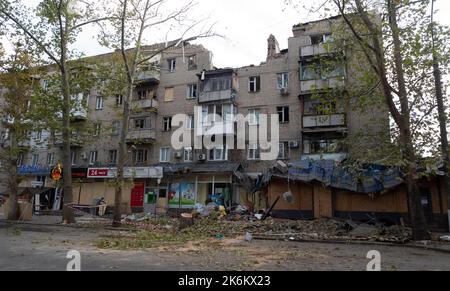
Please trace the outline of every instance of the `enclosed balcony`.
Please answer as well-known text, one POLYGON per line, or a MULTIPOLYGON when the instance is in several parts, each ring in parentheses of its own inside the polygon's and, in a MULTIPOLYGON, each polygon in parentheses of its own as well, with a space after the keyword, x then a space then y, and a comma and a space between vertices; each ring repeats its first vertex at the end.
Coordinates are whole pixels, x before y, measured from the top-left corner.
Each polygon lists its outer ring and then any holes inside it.
POLYGON ((346 115, 344 114, 331 114, 329 115, 324 115, 304 116, 303 119, 303 128, 311 128, 332 127, 341 127, 346 126, 346 115))
POLYGON ((330 51, 329 45, 328 44, 320 43, 318 44, 305 46, 300 48, 300 56, 303 58, 315 56, 324 54, 328 54, 330 51))
MULTIPOLYGON (((78 134, 73 134, 71 140, 71 147, 74 148, 80 148, 84 146, 84 142, 82 136, 78 134)), ((54 136, 54 146, 61 147, 63 147, 63 137, 62 133, 59 133, 54 136)))
POLYGON ((155 99, 146 99, 142 100, 133 100, 131 103, 131 108, 134 112, 136 110, 151 109, 156 109, 156 111, 159 107, 158 101, 155 99))
POLYGON ((335 77, 333 78, 324 79, 302 80, 301 83, 301 91, 304 92, 310 92, 318 90, 336 89, 343 88, 345 84, 344 78, 342 77, 335 77))
POLYGON ((229 101, 236 97, 236 87, 237 80, 233 69, 221 69, 219 70, 207 71, 203 72, 200 78, 201 80, 201 88, 199 96, 199 103, 205 103, 218 102, 229 101))
POLYGON ((156 130, 154 129, 143 129, 141 130, 135 130, 128 132, 126 139, 127 143, 152 143, 156 141, 156 130))

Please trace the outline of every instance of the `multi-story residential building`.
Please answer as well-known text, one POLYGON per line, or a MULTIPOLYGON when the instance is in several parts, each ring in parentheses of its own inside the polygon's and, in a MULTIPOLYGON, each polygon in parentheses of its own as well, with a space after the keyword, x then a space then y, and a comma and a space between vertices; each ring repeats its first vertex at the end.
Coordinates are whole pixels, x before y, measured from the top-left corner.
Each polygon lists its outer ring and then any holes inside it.
MULTIPOLYGON (((152 59, 148 66, 141 69, 131 106, 132 110, 128 131, 129 157, 127 161, 126 177, 134 177, 134 182, 125 189, 123 200, 129 207, 139 210, 153 211, 155 203, 163 208, 181 208, 192 207, 197 203, 205 204, 207 200, 222 197, 226 205, 240 202, 248 190, 242 187, 235 175, 236 171, 247 172, 252 177, 262 174, 279 160, 287 163, 303 159, 326 159, 343 160, 349 153, 339 145, 339 141, 353 131, 365 130, 362 114, 351 110, 336 97, 332 102, 325 102, 330 110, 322 110, 327 92, 339 97, 354 80, 349 74, 345 63, 336 63, 335 67, 320 71, 320 57, 332 60, 346 53, 326 50, 326 43, 331 36, 333 24, 338 18, 294 26, 287 50, 281 50, 274 36, 269 37, 266 61, 257 66, 253 65, 240 68, 213 69, 211 52, 199 45, 188 44, 170 49, 152 59), (247 129, 260 126, 260 116, 264 114, 277 116, 280 125, 279 158, 272 161, 261 161, 261 148, 256 140, 246 135, 246 149, 236 149, 238 130, 234 117, 238 114, 248 117, 247 129), (176 151, 172 146, 172 136, 177 127, 173 125, 172 120, 176 114, 187 114, 184 131, 192 137, 192 145, 176 151), (216 141, 223 138, 224 143, 208 149, 201 141, 205 139, 216 141), (225 143, 230 135, 235 139, 233 144, 225 143)), ((92 135, 88 140, 75 134, 72 152, 73 173, 77 187, 74 187, 74 203, 92 204, 94 198, 104 197, 112 206, 114 194, 113 181, 116 171, 123 99, 121 95, 103 96, 94 88, 77 96, 80 101, 87 103, 87 110, 73 113, 73 123, 93 128, 92 135)), ((23 165, 32 166, 23 168, 21 173, 31 175, 21 186, 31 186, 31 182, 41 181, 42 185, 56 187, 49 181, 42 181, 49 174, 49 170, 61 157, 61 138, 56 134, 42 132, 32 134, 31 149, 22 161, 23 165)), ((388 124, 388 114, 375 107, 372 114, 378 118, 377 124, 388 124)), ((150 53, 162 45, 144 47, 144 53, 150 53)))

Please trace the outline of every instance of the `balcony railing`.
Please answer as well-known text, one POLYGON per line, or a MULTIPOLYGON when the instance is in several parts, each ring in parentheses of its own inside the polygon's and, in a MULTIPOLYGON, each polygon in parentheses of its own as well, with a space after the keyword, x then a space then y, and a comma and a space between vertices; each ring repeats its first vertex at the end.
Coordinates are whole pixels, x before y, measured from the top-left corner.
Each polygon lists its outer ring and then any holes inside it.
POLYGON ((142 130, 138 130, 130 131, 127 135, 127 139, 126 137, 127 142, 152 142, 156 140, 156 131, 153 129, 144 129, 142 130))
POLYGON ((303 119, 303 128, 327 127, 340 126, 345 126, 346 124, 346 115, 344 114, 333 114, 329 115, 324 115, 308 116, 304 116, 303 119))
POLYGON ((76 110, 72 110, 71 115, 71 119, 74 120, 79 120, 84 121, 82 120, 87 120, 88 117, 88 113, 87 109, 80 109, 76 110))
POLYGON ((144 100, 133 100, 131 104, 132 110, 147 109, 158 109, 159 107, 158 101, 154 99, 146 99, 144 100))
POLYGON ((314 161, 321 160, 333 160, 338 162, 342 162, 344 160, 348 157, 348 154, 346 153, 325 153, 323 154, 306 154, 302 155, 301 159, 304 160, 316 160, 314 161))
POLYGON ((301 91, 304 92, 310 92, 316 90, 336 89, 344 87, 345 83, 344 78, 342 77, 333 77, 335 78, 330 78, 322 80, 321 79, 309 80, 302 80, 301 83, 301 91))
POLYGON ((139 83, 159 83, 160 79, 160 75, 159 72, 153 71, 141 71, 136 78, 136 81, 139 83))
MULTIPOLYGON (((71 142, 71 147, 82 147, 84 146, 84 142, 82 137, 79 135, 72 135, 71 142)), ((63 145, 63 138, 62 134, 56 134, 54 138, 54 145, 60 147, 64 146, 63 145)))
POLYGON ((224 101, 229 100, 235 97, 235 95, 234 90, 230 89, 229 90, 215 91, 205 92, 201 92, 199 98, 199 103, 204 103, 218 101, 224 101))
POLYGON ((234 135, 235 133, 235 129, 234 122, 223 122, 225 123, 220 122, 222 123, 217 123, 207 126, 209 125, 202 125, 197 128, 197 136, 203 136, 222 135, 234 135))
POLYGON ((307 57, 319 55, 324 54, 326 54, 330 52, 329 46, 328 44, 320 43, 321 44, 312 45, 301 47, 301 57, 307 57))

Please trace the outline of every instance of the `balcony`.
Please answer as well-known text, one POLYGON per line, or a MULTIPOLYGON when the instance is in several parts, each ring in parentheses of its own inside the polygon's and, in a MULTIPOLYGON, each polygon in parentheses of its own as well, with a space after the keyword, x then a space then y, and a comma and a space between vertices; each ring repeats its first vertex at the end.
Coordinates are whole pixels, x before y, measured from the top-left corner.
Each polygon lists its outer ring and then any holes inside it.
POLYGON ((159 107, 158 101, 154 99, 146 99, 142 100, 136 100, 132 101, 131 106, 131 108, 134 112, 135 110, 152 109, 158 109, 159 107))
POLYGON ((198 137, 199 136, 203 136, 224 135, 234 135, 235 133, 235 126, 234 122, 228 122, 222 123, 216 123, 212 125, 209 126, 205 125, 198 127, 196 132, 198 137))
POLYGON ((337 162, 341 162, 346 159, 347 159, 348 155, 347 153, 325 153, 323 154, 306 154, 302 155, 301 159, 304 160, 312 160, 316 161, 323 160, 333 160, 337 162))
POLYGON ((301 47, 301 49, 300 54, 302 58, 314 56, 318 55, 327 54, 330 52, 329 45, 323 43, 319 43, 321 44, 312 45, 301 47))
POLYGON ((308 116, 304 116, 303 119, 303 128, 307 128, 328 127, 335 127, 346 126, 346 115, 344 114, 333 114, 329 115, 324 115, 308 116))
POLYGON ((156 141, 156 131, 153 129, 144 129, 142 130, 137 130, 128 132, 126 139, 127 143, 133 143, 137 142, 150 143, 156 141))
POLYGON ((87 109, 83 108, 82 109, 72 110, 71 115, 72 122, 73 121, 86 121, 88 118, 88 113, 87 109))
MULTIPOLYGON (((73 135, 71 141, 71 147, 74 148, 80 148, 84 146, 84 142, 82 137, 79 135, 73 135)), ((54 146, 61 147, 63 146, 63 138, 62 134, 56 134, 54 138, 54 146)))
POLYGON ((236 94, 234 90, 230 89, 227 90, 217 91, 201 92, 199 98, 199 103, 204 103, 222 101, 228 101, 234 98, 236 94))
POLYGON ((343 77, 333 77, 335 78, 321 79, 309 80, 305 80, 301 81, 301 92, 311 92, 317 90, 336 89, 341 88, 345 86, 345 81, 343 77))
POLYGON ((139 73, 136 78, 136 82, 139 84, 159 84, 160 80, 160 73, 155 71, 143 71, 139 73))

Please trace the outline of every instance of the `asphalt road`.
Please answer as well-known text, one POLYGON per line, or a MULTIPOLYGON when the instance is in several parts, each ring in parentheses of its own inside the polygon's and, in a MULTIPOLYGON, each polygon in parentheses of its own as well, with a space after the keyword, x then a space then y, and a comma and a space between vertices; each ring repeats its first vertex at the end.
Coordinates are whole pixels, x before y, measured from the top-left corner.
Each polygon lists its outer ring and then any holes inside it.
POLYGON ((99 249, 96 245, 101 237, 112 233, 104 230, 89 230, 58 227, 48 227, 24 225, 14 226, 0 222, 0 271, 65 271, 70 260, 66 258, 69 251, 76 250, 81 254, 81 271, 115 271, 119 270, 130 271, 199 271, 203 270, 232 271, 271 271, 298 270, 302 271, 319 270, 346 270, 364 271, 369 261, 366 257, 369 251, 376 250, 380 252, 382 270, 390 271, 411 270, 443 270, 450 271, 450 254, 431 251, 398 247, 355 245, 343 245, 264 241, 245 242, 241 239, 234 240, 228 239, 206 243, 192 243, 184 245, 173 245, 157 244, 153 249, 131 251, 99 249))

